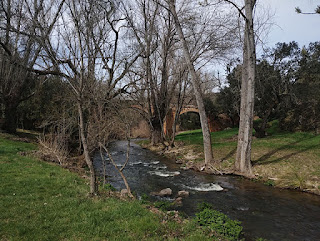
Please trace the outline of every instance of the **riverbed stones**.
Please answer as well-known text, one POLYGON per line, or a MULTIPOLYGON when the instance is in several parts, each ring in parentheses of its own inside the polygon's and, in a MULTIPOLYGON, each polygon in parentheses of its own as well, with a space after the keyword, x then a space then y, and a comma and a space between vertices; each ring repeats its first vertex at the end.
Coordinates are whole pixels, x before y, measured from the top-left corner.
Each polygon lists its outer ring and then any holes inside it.
POLYGON ((172 189, 168 188, 164 188, 166 189, 163 189, 159 192, 152 192, 151 195, 164 197, 169 196, 173 195, 172 194, 172 189))
POLYGON ((178 206, 182 206, 182 197, 177 197, 174 202, 174 204, 178 206))
POLYGON ((188 191, 182 190, 180 191, 178 191, 178 197, 182 197, 183 198, 188 197, 190 193, 188 191))
POLYGON ((179 159, 178 159, 174 162, 177 164, 183 164, 183 160, 179 159))

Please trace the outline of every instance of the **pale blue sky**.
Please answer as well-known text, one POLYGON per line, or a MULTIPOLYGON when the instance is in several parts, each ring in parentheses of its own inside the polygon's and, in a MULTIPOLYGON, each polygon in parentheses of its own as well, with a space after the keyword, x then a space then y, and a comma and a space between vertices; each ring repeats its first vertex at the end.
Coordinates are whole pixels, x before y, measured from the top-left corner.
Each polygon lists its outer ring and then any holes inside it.
POLYGON ((314 12, 314 9, 320 4, 320 0, 259 0, 258 3, 271 8, 271 11, 275 13, 273 20, 275 24, 271 29, 269 35, 266 40, 267 45, 270 47, 274 46, 278 42, 289 42, 294 40, 298 42, 300 47, 307 45, 311 42, 320 41, 320 14, 309 15, 299 14, 295 13, 295 7, 299 6, 303 12, 314 12))

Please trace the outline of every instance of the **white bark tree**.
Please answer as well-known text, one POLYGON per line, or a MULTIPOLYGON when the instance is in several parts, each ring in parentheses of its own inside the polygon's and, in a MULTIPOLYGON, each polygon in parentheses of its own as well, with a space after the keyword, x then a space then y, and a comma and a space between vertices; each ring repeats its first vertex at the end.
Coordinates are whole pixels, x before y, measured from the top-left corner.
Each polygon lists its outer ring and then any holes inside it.
POLYGON ((200 81, 199 76, 196 72, 192 59, 190 51, 182 29, 181 24, 176 11, 175 0, 169 0, 168 2, 169 8, 173 17, 178 35, 182 45, 183 50, 183 54, 191 76, 191 80, 197 104, 199 111, 201 125, 203 136, 203 140, 205 160, 205 168, 213 161, 213 156, 211 138, 207 117, 200 87, 200 81))
POLYGON ((241 93, 240 115, 239 132, 238 137, 238 141, 235 165, 235 172, 248 176, 252 176, 251 154, 252 138, 253 123, 254 111, 254 92, 256 69, 256 50, 254 30, 253 21, 253 11, 257 0, 244 0, 244 8, 245 14, 239 7, 238 9, 245 21, 244 39, 243 48, 243 61, 242 70, 241 93))

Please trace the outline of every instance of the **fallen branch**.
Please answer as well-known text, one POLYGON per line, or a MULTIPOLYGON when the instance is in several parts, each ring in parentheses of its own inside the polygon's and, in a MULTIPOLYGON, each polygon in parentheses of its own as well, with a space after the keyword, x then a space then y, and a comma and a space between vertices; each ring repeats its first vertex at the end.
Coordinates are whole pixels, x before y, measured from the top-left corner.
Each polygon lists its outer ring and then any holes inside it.
POLYGON ((118 167, 112 157, 112 156, 106 147, 100 142, 99 141, 99 146, 104 149, 104 150, 107 154, 111 162, 115 168, 119 173, 121 176, 123 180, 125 185, 128 192, 128 196, 132 198, 134 198, 134 196, 132 195, 130 187, 125 176, 122 171, 124 171, 123 170, 127 164, 129 159, 129 152, 130 146, 130 142, 128 139, 127 156, 126 161, 121 168, 118 168, 118 167))

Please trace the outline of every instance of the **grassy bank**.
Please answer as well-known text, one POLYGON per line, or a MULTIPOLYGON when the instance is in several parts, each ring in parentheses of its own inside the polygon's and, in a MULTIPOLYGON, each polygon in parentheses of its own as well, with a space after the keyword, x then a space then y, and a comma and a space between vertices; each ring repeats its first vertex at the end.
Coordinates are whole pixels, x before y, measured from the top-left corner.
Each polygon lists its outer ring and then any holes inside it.
POLYGON ((153 213, 137 201, 125 201, 101 196, 93 198, 87 196, 89 190, 85 179, 81 178, 76 174, 53 164, 44 162, 21 154, 36 148, 36 145, 15 140, 9 140, 7 136, 0 134, 0 175, 1 179, 0 188, 0 240, 131 240, 160 240, 167 239, 190 240, 213 240, 203 234, 203 230, 198 228, 192 221, 177 222, 168 220, 164 221, 162 215, 153 213))
MULTIPOLYGON (((260 139, 254 138, 252 150, 252 160, 254 167, 254 172, 260 180, 269 185, 273 185, 281 187, 297 188, 318 194, 320 194, 320 135, 315 135, 312 133, 296 132, 298 133, 282 132, 277 128, 277 122, 273 122, 268 130, 268 137, 260 139)), ((232 166, 234 162, 237 144, 237 137, 238 129, 234 128, 218 132, 212 133, 213 149, 215 159, 222 161, 219 167, 222 169, 226 169, 232 166)), ((180 148, 172 150, 178 158, 193 162, 202 161, 203 157, 202 135, 201 130, 183 132, 176 137, 177 141, 183 143, 180 148)))

